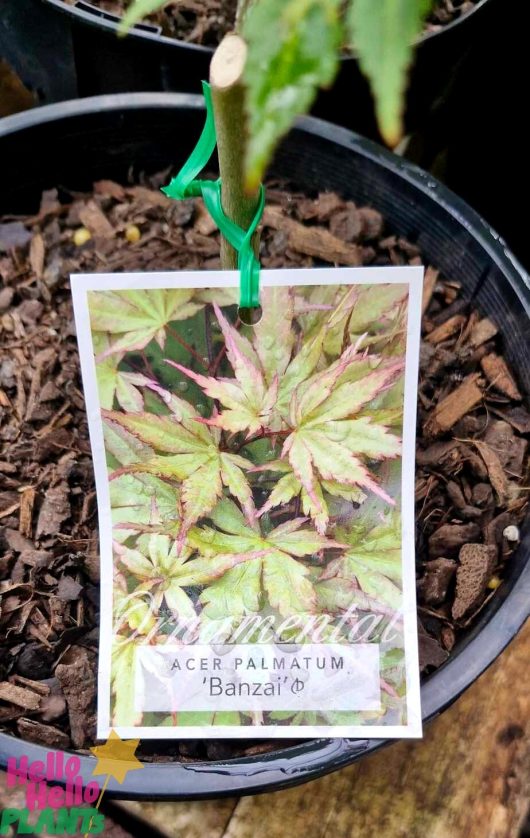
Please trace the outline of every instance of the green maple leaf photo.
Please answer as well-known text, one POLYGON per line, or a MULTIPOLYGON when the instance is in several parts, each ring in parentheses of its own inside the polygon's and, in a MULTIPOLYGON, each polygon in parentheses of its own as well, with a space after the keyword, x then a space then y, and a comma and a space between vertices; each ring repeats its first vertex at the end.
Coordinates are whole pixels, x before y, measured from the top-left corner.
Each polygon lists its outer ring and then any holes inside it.
MULTIPOLYGON (((377 285, 262 288, 262 318, 253 328, 236 321, 232 288, 219 307, 217 290, 94 292, 90 305, 100 403, 105 437, 115 556, 114 618, 120 638, 113 651, 113 723, 138 724, 141 720, 132 701, 135 644, 169 642, 160 620, 197 621, 198 637, 206 638, 228 618, 234 628, 248 615, 320 615, 331 621, 322 636, 330 637, 335 623, 352 608, 388 623, 402 608, 399 493, 406 316, 406 286, 377 285)), ((386 692, 382 712, 360 714, 367 723, 387 712, 399 712, 404 676, 402 649, 383 649, 386 692)), ((186 715, 149 714, 149 725, 186 724, 186 715)), ((285 713, 271 723, 292 723, 295 716, 285 713)), ((296 723, 310 724, 314 714, 301 713, 296 723)))
POLYGON ((224 498, 210 515, 216 529, 209 526, 197 527, 189 533, 188 544, 211 561, 220 556, 230 556, 239 560, 239 566, 227 572, 200 596, 207 614, 216 617, 242 614, 260 609, 262 593, 269 604, 283 615, 311 612, 316 608, 316 594, 309 576, 309 570, 302 560, 318 553, 341 545, 320 535, 313 529, 306 526, 306 518, 295 518, 265 533, 259 527, 251 528, 233 501, 224 498))

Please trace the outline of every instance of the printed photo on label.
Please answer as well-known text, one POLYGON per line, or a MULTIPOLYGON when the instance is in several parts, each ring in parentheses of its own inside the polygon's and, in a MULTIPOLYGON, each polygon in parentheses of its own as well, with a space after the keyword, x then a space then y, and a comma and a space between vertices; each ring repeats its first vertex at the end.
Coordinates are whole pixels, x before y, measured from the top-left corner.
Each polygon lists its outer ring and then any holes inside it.
POLYGON ((419 266, 261 271, 261 319, 255 325, 243 325, 238 315, 239 273, 221 271, 72 276, 72 289, 97 488, 102 586, 97 736, 106 737, 113 728, 123 738, 282 738, 325 736, 412 737, 421 735, 415 599, 414 514, 415 423, 423 269, 419 266))

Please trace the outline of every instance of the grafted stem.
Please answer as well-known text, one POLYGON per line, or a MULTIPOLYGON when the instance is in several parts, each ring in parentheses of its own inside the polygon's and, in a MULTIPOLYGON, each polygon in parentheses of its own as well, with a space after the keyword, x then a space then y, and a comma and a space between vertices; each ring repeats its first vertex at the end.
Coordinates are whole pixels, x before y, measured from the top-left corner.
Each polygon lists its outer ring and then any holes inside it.
POLYGON ((245 15, 248 9, 254 0, 238 0, 236 12, 235 27, 236 31, 241 31, 241 27, 243 23, 245 15))
MULTIPOLYGON (((243 75, 247 52, 247 47, 243 39, 237 34, 232 33, 225 36, 214 54, 210 67, 210 81, 216 130, 220 173, 222 180, 222 203, 225 214, 239 226, 244 229, 248 228, 254 217, 258 204, 259 192, 246 193, 244 183, 244 163, 247 138, 244 103, 245 99, 243 75)), ((224 269, 233 269, 237 267, 237 254, 228 242, 222 237, 221 248, 221 264, 224 269)), ((256 252, 259 242, 257 233, 253 241, 256 252)))

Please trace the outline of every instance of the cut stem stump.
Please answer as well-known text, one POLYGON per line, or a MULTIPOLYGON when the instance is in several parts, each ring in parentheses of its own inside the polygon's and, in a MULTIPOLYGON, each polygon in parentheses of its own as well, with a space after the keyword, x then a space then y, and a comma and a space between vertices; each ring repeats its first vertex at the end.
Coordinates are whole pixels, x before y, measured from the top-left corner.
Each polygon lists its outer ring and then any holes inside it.
MULTIPOLYGON (((225 214, 245 231, 250 226, 258 206, 259 192, 246 193, 244 183, 244 165, 246 145, 243 74, 247 53, 247 47, 243 39, 237 34, 227 34, 214 54, 210 67, 210 82, 216 130, 220 174, 222 179, 222 204, 225 214)), ((237 253, 223 236, 221 242, 221 264, 223 269, 237 269, 237 253)), ((253 242, 256 253, 259 243, 259 235, 255 234, 253 242)))

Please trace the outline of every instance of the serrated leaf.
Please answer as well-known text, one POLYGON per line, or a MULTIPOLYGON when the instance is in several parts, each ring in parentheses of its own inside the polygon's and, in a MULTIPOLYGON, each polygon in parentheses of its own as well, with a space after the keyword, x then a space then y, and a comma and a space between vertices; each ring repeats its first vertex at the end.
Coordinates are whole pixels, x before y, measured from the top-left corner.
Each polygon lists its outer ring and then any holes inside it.
POLYGON ((389 519, 372 527, 365 525, 351 527, 349 531, 345 530, 340 532, 340 539, 350 545, 345 557, 362 564, 366 568, 384 574, 396 584, 401 584, 402 576, 402 566, 401 518, 399 513, 394 513, 389 519))
POLYGON ((318 401, 314 408, 305 413, 303 423, 304 427, 310 427, 334 420, 340 420, 352 416, 358 412, 369 402, 393 385, 403 371, 403 363, 401 359, 388 362, 382 362, 378 368, 353 381, 343 382, 343 373, 349 375, 349 367, 358 365, 354 361, 346 367, 337 378, 338 385, 329 393, 326 382, 322 383, 326 388, 326 398, 318 401))
POLYGON ((248 462, 239 457, 225 453, 220 454, 221 468, 221 476, 223 484, 227 487, 232 496, 238 500, 245 511, 248 521, 252 522, 255 517, 255 509, 252 492, 249 483, 240 466, 241 461, 248 466, 248 462))
POLYGON ((324 345, 326 353, 332 356, 339 354, 345 338, 345 333, 351 343, 355 342, 358 337, 364 335, 363 347, 369 345, 373 339, 378 340, 386 336, 390 330, 394 329, 396 324, 395 317, 396 311, 408 297, 408 286, 400 283, 386 283, 379 285, 367 285, 358 287, 358 295, 353 306, 339 313, 334 324, 327 330, 324 345))
POLYGON ((421 34, 425 17, 432 4, 432 0, 355 0, 348 6, 347 19, 352 45, 357 53, 362 70, 369 80, 375 100, 377 118, 382 135, 389 145, 395 146, 403 133, 404 98, 408 71, 413 59, 414 41, 421 34))
POLYGON ((214 457, 198 468, 182 482, 182 498, 185 510, 184 525, 186 530, 194 523, 210 511, 222 494, 222 483, 218 457, 214 457))
POLYGON ((144 635, 149 634, 155 626, 155 620, 161 601, 161 596, 157 596, 156 591, 153 596, 150 591, 146 589, 138 588, 130 594, 120 588, 118 584, 114 588, 113 603, 114 629, 119 632, 126 623, 135 634, 144 635))
POLYGON ((204 615, 210 620, 221 620, 227 617, 236 618, 259 611, 261 604, 261 563, 256 562, 247 562, 227 571, 220 579, 207 587, 200 597, 204 615))
MULTIPOLYGON (((115 397, 120 405, 126 411, 141 412, 144 408, 144 401, 139 387, 145 385, 148 380, 145 376, 137 373, 123 372, 119 367, 124 353, 117 353, 108 357, 96 364, 96 373, 100 408, 113 409, 115 397)), ((108 349, 109 345, 108 334, 94 332, 92 336, 95 354, 98 355, 108 349)))
MULTIPOLYGON (((282 551, 296 557, 302 557, 315 554, 324 548, 337 547, 343 546, 337 542, 332 541, 322 536, 317 532, 311 529, 298 529, 302 525, 298 522, 294 530, 294 522, 290 520, 287 524, 281 525, 270 532, 267 537, 267 540, 273 543, 282 551), (289 530, 285 529, 289 526, 289 530)), ((305 523, 305 519, 298 519, 299 522, 305 523)))
POLYGON ((173 613, 177 619, 186 620, 193 620, 197 615, 193 603, 189 596, 183 591, 181 586, 173 580, 166 588, 164 592, 164 597, 168 607, 173 613))
POLYGON ((217 504, 210 516, 215 525, 224 532, 231 535, 246 537, 248 539, 255 539, 255 534, 248 531, 248 523, 235 503, 226 498, 217 504))
POLYGON ((397 611, 402 607, 402 592, 388 577, 369 566, 349 556, 346 560, 349 569, 355 575, 362 590, 369 596, 397 611))
POLYGON ((263 559, 263 584, 272 607, 277 609, 282 616, 298 613, 307 613, 313 611, 316 606, 316 596, 313 586, 307 576, 307 569, 299 562, 279 552, 272 552, 263 559))
POLYGON ((151 475, 124 474, 109 483, 109 488, 114 539, 121 543, 143 527, 159 523, 163 526, 169 522, 176 521, 177 517, 178 494, 175 488, 151 475))
POLYGON ((119 549, 116 550, 120 561, 129 571, 139 579, 151 578, 155 568, 150 560, 138 550, 132 549, 124 545, 120 545, 119 549))
MULTIPOLYGON (((196 527, 189 533, 188 540, 189 545, 207 557, 209 562, 218 554, 229 553, 247 563, 248 554, 254 554, 256 566, 271 604, 284 615, 312 609, 316 600, 307 567, 299 559, 339 545, 305 526, 306 519, 301 518, 288 521, 266 534, 251 528, 232 501, 224 498, 213 511, 211 516, 219 530, 206 527, 196 527)), ((227 579, 208 588, 201 597, 201 601, 210 603, 212 619, 219 619, 219 615, 228 602, 239 613, 243 613, 244 594, 240 575, 230 571, 227 579)), ((252 602, 257 603, 259 591, 253 574, 252 602)), ((255 573, 247 568, 246 572, 255 573)))
POLYGON ((352 417, 377 395, 395 384, 402 372, 403 364, 401 359, 381 363, 377 369, 368 371, 360 378, 356 378, 358 361, 355 347, 348 347, 328 369, 314 374, 310 379, 302 383, 293 391, 289 408, 292 432, 284 442, 282 457, 287 457, 313 508, 313 518, 324 511, 317 493, 317 485, 321 496, 321 481, 358 487, 372 491, 390 503, 394 502, 364 465, 362 458, 381 459, 398 456, 400 452, 400 440, 383 425, 372 422, 369 416, 358 419, 352 417), (353 365, 356 379, 353 383, 348 380, 353 365))
POLYGON ((112 722, 114 726, 133 727, 141 722, 142 714, 135 710, 135 682, 136 650, 134 644, 121 642, 114 645, 112 656, 112 683, 113 703, 112 722))
POLYGON ((301 490, 301 484, 293 471, 284 475, 277 481, 266 502, 259 511, 260 516, 274 508, 288 503, 293 498, 299 495, 301 490))
POLYGON ((162 349, 165 343, 165 328, 171 321, 184 320, 196 313, 203 305, 193 302, 194 289, 145 289, 135 290, 129 289, 125 291, 88 291, 88 306, 92 331, 105 332, 111 335, 108 347, 100 353, 97 360, 102 360, 114 353, 142 349, 154 338, 162 349))
MULTIPOLYGON (((215 433, 203 425, 181 404, 182 400, 172 398, 161 388, 155 387, 153 382, 149 382, 149 387, 158 391, 164 402, 172 411, 172 415, 160 416, 150 413, 123 413, 115 411, 104 411, 103 416, 110 433, 115 433, 119 428, 117 449, 125 447, 125 464, 111 476, 111 482, 126 473, 137 474, 149 474, 179 485, 179 498, 182 505, 181 529, 181 540, 191 525, 210 512, 222 494, 222 485, 227 486, 233 495, 240 501, 249 521, 253 520, 255 513, 250 486, 242 469, 252 465, 249 461, 238 455, 219 451, 215 433), (131 439, 134 447, 140 446, 141 456, 134 457, 127 444, 131 439), (164 454, 152 454, 153 449, 164 454)), ((124 459, 121 453, 120 462, 124 459)))
POLYGON ((267 383, 271 384, 276 376, 281 379, 290 361, 294 340, 294 333, 292 327, 294 311, 293 289, 286 287, 267 287, 262 289, 261 294, 262 316, 259 322, 253 327, 254 339, 254 346, 257 354, 267 383))
MULTIPOLYGON (((204 439, 198 437, 190 431, 177 419, 170 416, 158 416, 152 413, 121 413, 114 411, 103 411, 102 415, 106 420, 120 425, 145 444, 159 451, 176 454, 203 453, 205 449, 204 439)), ((209 439, 211 446, 215 450, 213 440, 209 439)))
POLYGON ((149 446, 142 442, 118 423, 107 420, 103 422, 103 428, 106 452, 114 457, 117 462, 124 466, 137 462, 141 462, 150 458, 154 452, 149 446))
POLYGON ((199 374, 179 364, 169 361, 169 363, 201 386, 208 397, 219 401, 227 409, 218 415, 206 421, 210 425, 234 433, 245 430, 250 435, 269 425, 272 410, 276 403, 278 388, 278 377, 274 376, 268 384, 261 368, 258 355, 252 344, 227 321, 218 306, 213 305, 224 337, 227 356, 234 371, 235 379, 220 379, 199 374))
POLYGON ((350 582, 354 579, 364 593, 395 610, 399 610, 403 601, 400 586, 402 582, 401 557, 401 521, 399 513, 393 513, 391 517, 375 526, 365 523, 353 527, 348 531, 339 531, 339 537, 350 544, 349 549, 339 558, 330 562, 320 577, 321 581, 339 577, 350 582))
POLYGON ((344 578, 336 577, 318 582, 314 585, 317 596, 318 610, 332 614, 346 612, 354 606, 359 611, 390 617, 394 616, 394 609, 366 593, 359 588, 348 584, 344 578))
POLYGON ((251 5, 246 14, 243 26, 243 35, 249 47, 245 70, 249 137, 246 162, 246 180, 250 192, 258 187, 276 144, 291 126, 296 116, 308 111, 319 87, 330 85, 338 68, 338 52, 342 36, 339 13, 341 0, 262 0, 251 5))

